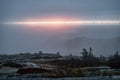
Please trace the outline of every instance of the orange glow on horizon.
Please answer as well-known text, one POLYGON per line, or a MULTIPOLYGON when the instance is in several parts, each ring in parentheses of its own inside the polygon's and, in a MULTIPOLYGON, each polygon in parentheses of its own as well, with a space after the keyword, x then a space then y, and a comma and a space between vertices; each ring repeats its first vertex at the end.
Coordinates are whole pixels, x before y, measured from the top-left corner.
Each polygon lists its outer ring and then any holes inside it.
POLYGON ((91 20, 87 21, 28 21, 14 22, 7 22, 3 24, 8 24, 21 25, 120 25, 120 20, 91 20))
POLYGON ((69 27, 74 26, 74 27, 78 26, 76 27, 83 25, 120 25, 120 20, 81 20, 76 18, 70 17, 66 17, 62 16, 60 17, 56 16, 58 17, 53 16, 55 17, 50 17, 44 18, 32 19, 34 18, 27 20, 29 19, 21 21, 16 21, 6 22, 3 24, 14 25, 22 25, 34 27, 48 27, 46 28, 50 27, 59 28, 62 27, 60 28, 65 27, 69 27))
POLYGON ((120 25, 120 20, 82 20, 84 21, 80 20, 82 21, 78 20, 58 20, 60 21, 56 20, 49 20, 51 21, 47 20, 48 21, 43 20, 45 21, 20 21, 16 22, 18 21, 12 22, 6 22, 3 24, 12 25, 22 25, 28 27, 35 28, 39 29, 37 28, 53 29, 55 30, 66 29, 74 27, 81 27, 81 25, 120 25))

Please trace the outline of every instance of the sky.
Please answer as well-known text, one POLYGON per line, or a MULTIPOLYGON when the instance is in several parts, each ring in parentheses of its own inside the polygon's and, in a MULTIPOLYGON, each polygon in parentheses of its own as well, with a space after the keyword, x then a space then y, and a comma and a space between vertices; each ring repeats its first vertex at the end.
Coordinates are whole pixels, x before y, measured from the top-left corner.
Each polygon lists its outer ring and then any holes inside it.
MULTIPOLYGON (((40 50, 42 50, 46 52, 55 52, 59 51, 62 52, 59 46, 53 46, 54 42, 59 45, 63 42, 67 40, 76 38, 77 37, 98 38, 113 38, 120 37, 119 32, 120 34, 120 26, 111 25, 109 26, 99 26, 101 25, 93 26, 83 26, 75 27, 73 26, 69 28, 57 29, 52 29, 51 27, 47 28, 33 27, 32 28, 27 25, 5 25, 1 23, 5 22, 20 21, 33 20, 31 21, 37 20, 57 17, 60 18, 72 18, 82 20, 120 20, 120 10, 119 6, 120 4, 120 0, 0 0, 0 54, 8 54, 24 52, 36 52, 40 50), (49 45, 50 47, 47 46, 49 45)), ((65 52, 68 53, 70 52, 65 52)))

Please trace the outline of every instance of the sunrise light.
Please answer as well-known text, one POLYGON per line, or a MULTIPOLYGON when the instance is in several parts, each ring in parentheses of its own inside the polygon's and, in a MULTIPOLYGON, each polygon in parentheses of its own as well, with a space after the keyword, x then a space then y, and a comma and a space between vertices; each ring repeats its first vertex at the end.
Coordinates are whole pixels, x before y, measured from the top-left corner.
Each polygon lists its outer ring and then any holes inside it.
POLYGON ((47 26, 52 25, 120 25, 120 20, 86 20, 82 21, 76 20, 78 21, 25 21, 15 22, 17 21, 13 22, 5 22, 4 24, 18 25, 49 25, 47 26))

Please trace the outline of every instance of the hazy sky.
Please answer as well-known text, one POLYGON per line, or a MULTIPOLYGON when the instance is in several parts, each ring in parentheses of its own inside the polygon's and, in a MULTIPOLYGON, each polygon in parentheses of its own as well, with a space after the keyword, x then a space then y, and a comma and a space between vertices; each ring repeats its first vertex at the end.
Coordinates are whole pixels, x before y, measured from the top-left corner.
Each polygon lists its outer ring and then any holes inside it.
POLYGON ((88 20, 88 16, 92 17, 96 16, 94 17, 100 17, 98 16, 105 17, 109 17, 109 18, 113 16, 113 17, 115 16, 119 16, 120 12, 119 5, 120 5, 120 1, 118 0, 89 0, 91 1, 87 0, 0 0, 0 19, 3 20, 15 20, 27 18, 39 17, 43 16, 60 15, 67 16, 82 17, 86 16, 88 20))
MULTIPOLYGON (((110 20, 108 19, 115 20, 120 20, 120 0, 0 0, 0 23, 10 21, 19 21, 31 19, 37 19, 51 17, 57 16, 60 17, 69 17, 76 18, 81 20, 100 19, 105 19, 110 20)), ((65 29, 59 30, 60 29, 53 30, 53 29, 31 28, 24 26, 16 26, 6 25, 0 24, 0 53, 10 53, 29 52, 36 52, 40 50, 55 52, 55 51, 60 50, 58 45, 58 48, 52 47, 47 48, 48 44, 49 46, 53 46, 53 44, 51 42, 59 43, 65 40, 72 39, 78 37, 101 38, 109 38, 120 37, 119 35, 120 31, 120 26, 95 26, 91 27, 87 26, 82 26, 79 28, 75 28, 73 27, 69 29, 65 29), (55 40, 57 39, 58 41, 55 40)))

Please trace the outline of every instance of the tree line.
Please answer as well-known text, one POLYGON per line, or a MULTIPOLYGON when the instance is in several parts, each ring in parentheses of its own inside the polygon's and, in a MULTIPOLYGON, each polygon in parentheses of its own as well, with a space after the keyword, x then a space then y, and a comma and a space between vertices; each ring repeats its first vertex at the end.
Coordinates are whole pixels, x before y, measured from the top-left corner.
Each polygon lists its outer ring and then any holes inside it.
POLYGON ((120 56, 118 51, 116 51, 113 55, 106 57, 105 57, 101 55, 100 57, 96 57, 93 53, 93 49, 90 47, 88 50, 84 48, 82 49, 81 56, 82 54, 81 59, 78 59, 72 58, 68 60, 55 60, 50 63, 61 66, 74 67, 91 67, 104 66, 108 66, 112 68, 120 68, 120 56))

